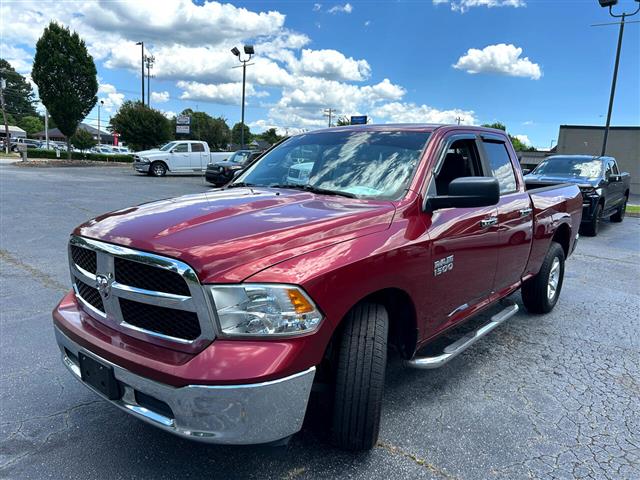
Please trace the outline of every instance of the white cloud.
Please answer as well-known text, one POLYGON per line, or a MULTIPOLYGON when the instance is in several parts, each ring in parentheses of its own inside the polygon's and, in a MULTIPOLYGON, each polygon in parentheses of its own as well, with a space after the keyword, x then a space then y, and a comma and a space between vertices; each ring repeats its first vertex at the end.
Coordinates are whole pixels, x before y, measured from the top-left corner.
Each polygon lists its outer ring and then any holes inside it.
POLYGON ((514 135, 514 137, 521 141, 524 144, 529 146, 532 145, 532 144, 528 136, 523 134, 517 134, 519 135, 514 135))
MULTIPOLYGON (((183 90, 180 98, 184 100, 200 101, 236 105, 241 103, 242 89, 242 83, 207 84, 196 82, 179 81, 176 85, 183 90)), ((254 96, 261 97, 269 94, 266 92, 257 92, 251 84, 246 84, 245 97, 254 96)))
POLYGON ((370 26, 371 22, 372 21, 368 20, 364 22, 364 26, 366 27, 370 26))
POLYGON ((169 101, 170 97, 170 95, 168 91, 157 92, 153 91, 152 93, 151 91, 151 101, 155 103, 164 103, 169 101))
POLYGON ((433 5, 449 4, 452 11, 463 13, 474 7, 485 7, 489 8, 502 7, 511 7, 515 8, 526 7, 526 2, 523 0, 433 0, 433 5))
POLYGON ((322 4, 318 3, 314 3, 313 7, 313 11, 320 11, 322 7, 322 4))
POLYGON ((33 57, 28 52, 21 48, 10 45, 4 43, 0 43, 0 47, 1 57, 8 61, 17 72, 23 75, 31 73, 33 57))
POLYGON ((371 113, 376 117, 380 117, 389 123, 425 123, 452 124, 457 123, 459 119, 461 124, 473 125, 478 123, 474 112, 459 109, 447 110, 441 110, 425 105, 417 105, 413 103, 408 103, 392 102, 380 106, 374 109, 371 113))
POLYGON ((341 13, 345 13, 350 14, 353 10, 353 6, 349 3, 347 3, 343 5, 337 5, 333 7, 328 10, 328 13, 333 14, 341 13))
POLYGON ((499 44, 495 45, 490 45, 481 50, 473 48, 469 49, 466 54, 460 57, 453 68, 464 70, 468 73, 472 74, 483 73, 494 73, 519 77, 526 77, 531 79, 538 80, 542 75, 541 69, 539 65, 533 62, 527 57, 521 58, 522 49, 511 44, 499 44))
POLYGON ((114 85, 107 83, 100 83, 98 90, 98 101, 103 101, 104 103, 103 107, 107 112, 112 113, 117 110, 118 110, 124 101, 125 95, 121 93, 119 93, 114 85))
POLYGON ((292 59, 289 64, 295 74, 318 76, 328 79, 338 80, 363 81, 370 77, 371 68, 367 60, 356 60, 351 57, 348 58, 340 52, 332 49, 317 50, 303 49, 301 53, 300 59, 292 59))
POLYGON ((161 112, 166 118, 171 119, 172 119, 177 116, 176 112, 170 110, 164 111, 166 110, 161 110, 161 112))

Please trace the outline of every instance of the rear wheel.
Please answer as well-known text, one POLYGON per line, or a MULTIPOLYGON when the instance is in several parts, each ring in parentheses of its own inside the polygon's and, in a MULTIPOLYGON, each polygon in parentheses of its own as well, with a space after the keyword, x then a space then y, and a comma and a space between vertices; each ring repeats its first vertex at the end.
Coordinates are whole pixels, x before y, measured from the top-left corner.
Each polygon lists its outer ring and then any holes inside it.
POLYGON ((622 222, 625 216, 628 198, 626 195, 623 200, 623 202, 617 210, 615 214, 613 214, 610 218, 612 222, 614 222, 618 223, 622 222))
POLYGON ((381 305, 370 303, 364 303, 355 307, 347 316, 340 340, 336 377, 333 422, 333 441, 339 447, 351 450, 364 450, 374 448, 378 438, 387 354, 388 316, 386 309, 381 305))
POLYGON ((167 172, 167 169, 163 162, 155 162, 151 164, 149 171, 150 175, 154 176, 159 177, 165 176, 167 172))
POLYGON ((532 313, 548 313, 553 309, 559 297, 563 282, 565 257, 564 251, 559 243, 552 242, 538 274, 524 283, 521 289, 523 302, 528 311, 532 313))
POLYGON ((599 230, 600 224, 602 217, 603 206, 599 203, 596 208, 589 222, 584 225, 584 234, 588 236, 597 236, 599 230))

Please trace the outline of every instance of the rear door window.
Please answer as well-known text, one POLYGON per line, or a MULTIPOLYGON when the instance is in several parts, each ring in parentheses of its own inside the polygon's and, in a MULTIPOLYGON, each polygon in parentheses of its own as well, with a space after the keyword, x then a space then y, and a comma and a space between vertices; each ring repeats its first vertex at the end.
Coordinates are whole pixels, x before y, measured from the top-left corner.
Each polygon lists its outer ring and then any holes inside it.
POLYGON ((199 143, 191 143, 191 152, 203 152, 205 151, 204 146, 203 144, 199 143))
POLYGON ((493 176, 498 180, 501 194, 514 193, 517 189, 517 184, 515 175, 508 151, 504 142, 484 141, 483 143, 485 151, 487 155, 493 176))

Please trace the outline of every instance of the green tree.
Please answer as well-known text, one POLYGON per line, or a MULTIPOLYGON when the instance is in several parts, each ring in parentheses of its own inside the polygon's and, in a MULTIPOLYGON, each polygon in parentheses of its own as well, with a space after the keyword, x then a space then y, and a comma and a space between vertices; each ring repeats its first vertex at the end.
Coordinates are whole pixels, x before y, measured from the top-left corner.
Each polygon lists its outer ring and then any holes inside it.
MULTIPOLYGON (((85 43, 76 32, 71 33, 69 29, 52 22, 45 29, 37 43, 32 73, 32 78, 38 87, 40 99, 47 109, 60 130, 67 138, 67 146, 70 147, 70 138, 75 132, 79 124, 88 114, 97 102, 97 95, 98 85, 96 68, 92 57, 87 51, 85 43)), ((68 148, 67 155, 71 159, 71 148, 68 148)))
POLYGON ((5 99, 5 109, 14 118, 19 119, 24 116, 36 116, 35 101, 34 94, 31 86, 22 75, 16 72, 9 62, 0 57, 0 76, 6 80, 6 89, 4 93, 5 99))
POLYGON ((156 146, 167 142, 173 138, 172 124, 170 120, 165 117, 163 113, 158 110, 145 106, 141 102, 125 101, 116 114, 111 118, 109 130, 119 133, 121 140, 134 150, 141 150, 156 146))
MULTIPOLYGON (((233 127, 231 131, 231 137, 232 143, 239 145, 241 144, 241 134, 243 126, 242 122, 237 122, 233 127)), ((248 126, 245 123, 244 128, 244 142, 245 146, 249 144, 252 140, 252 135, 248 126)))
POLYGON ((255 136, 257 138, 267 142, 272 145, 282 140, 284 137, 277 134, 276 128, 271 128, 260 134, 255 136))
MULTIPOLYGON (((180 115, 189 115, 191 118, 191 132, 189 136, 180 136, 180 138, 187 138, 201 140, 207 142, 211 150, 218 150, 225 149, 231 140, 231 132, 224 118, 220 117, 214 118, 204 112, 195 112, 191 109, 186 109, 180 115)), ((172 123, 175 125, 175 118, 172 123)))
POLYGON ((336 126, 346 126, 350 125, 350 119, 348 119, 348 118, 344 116, 337 119, 336 126))
POLYGON ((512 135, 508 134, 506 126, 500 122, 495 122, 491 124, 484 124, 481 126, 485 127, 492 128, 505 131, 509 137, 516 151, 523 151, 527 152, 536 151, 536 150, 533 146, 529 146, 525 144, 520 140, 512 135))
POLYGON ((30 116, 24 116, 18 120, 18 126, 27 132, 28 135, 33 135, 33 134, 44 130, 44 125, 42 121, 39 116, 30 116))
POLYGON ((78 128, 74 134, 71 138, 71 142, 75 148, 79 149, 83 152, 93 147, 97 143, 92 134, 82 128, 78 128))

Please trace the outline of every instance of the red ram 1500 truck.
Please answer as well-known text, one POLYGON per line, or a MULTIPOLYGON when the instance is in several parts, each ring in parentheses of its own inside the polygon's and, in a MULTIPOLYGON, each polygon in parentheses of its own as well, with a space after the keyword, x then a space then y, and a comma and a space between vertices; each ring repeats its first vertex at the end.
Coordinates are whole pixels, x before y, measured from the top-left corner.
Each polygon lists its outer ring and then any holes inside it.
POLYGON ((314 381, 330 385, 333 393, 333 438, 338 446, 350 449, 370 449, 377 440, 388 347, 396 348, 410 367, 433 368, 441 366, 516 312, 519 306, 503 299, 520 288, 525 306, 532 314, 552 311, 561 290, 566 259, 576 246, 583 202, 577 185, 560 184, 527 190, 513 148, 504 132, 478 127, 423 125, 389 125, 334 128, 293 136, 263 156, 223 189, 153 202, 103 215, 76 228, 69 241, 69 260, 73 289, 53 311, 55 332, 65 366, 87 386, 123 410, 165 430, 192 439, 224 444, 268 443, 286 439, 301 428, 314 381), (427 357, 415 353, 448 330, 489 307, 499 310, 487 323, 427 357))

